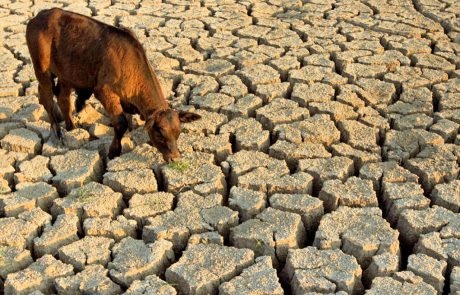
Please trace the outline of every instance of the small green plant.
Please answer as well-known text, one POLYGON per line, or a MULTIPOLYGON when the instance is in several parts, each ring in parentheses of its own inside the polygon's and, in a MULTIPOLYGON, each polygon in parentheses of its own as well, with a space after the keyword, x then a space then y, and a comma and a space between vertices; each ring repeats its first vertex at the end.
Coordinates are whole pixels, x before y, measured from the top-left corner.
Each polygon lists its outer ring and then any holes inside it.
POLYGON ((5 194, 10 192, 9 188, 7 187, 0 187, 0 194, 5 194))
POLYGON ((0 247, 0 256, 6 256, 8 249, 8 247, 0 247))
POLYGON ((94 198, 96 196, 92 194, 92 193, 85 189, 80 189, 76 192, 77 202, 84 203, 88 202, 94 198))
POLYGON ((161 204, 162 204, 162 200, 158 198, 152 199, 153 198, 149 198, 144 200, 144 205, 151 206, 157 206, 161 204))
POLYGON ((171 168, 180 172, 183 172, 187 170, 189 165, 188 166, 188 162, 184 161, 179 161, 177 162, 173 162, 168 165, 171 168))
POLYGON ((265 243, 264 241, 260 239, 256 239, 255 242, 255 248, 254 250, 258 253, 262 254, 264 249, 265 243))

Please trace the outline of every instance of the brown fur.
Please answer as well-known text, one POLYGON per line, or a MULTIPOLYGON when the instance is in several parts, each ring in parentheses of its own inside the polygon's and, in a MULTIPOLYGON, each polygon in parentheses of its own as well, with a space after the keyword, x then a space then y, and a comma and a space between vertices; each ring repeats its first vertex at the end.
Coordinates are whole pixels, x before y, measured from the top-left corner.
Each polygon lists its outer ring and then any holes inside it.
POLYGON ((127 121, 123 113, 137 111, 146 121, 146 129, 152 141, 163 154, 167 161, 177 159, 179 155, 176 142, 180 129, 180 122, 188 122, 198 119, 198 115, 190 113, 178 113, 170 108, 164 96, 159 82, 146 57, 145 52, 140 43, 129 30, 117 28, 79 14, 55 8, 42 11, 27 23, 26 38, 36 76, 39 83, 39 101, 47 110, 55 135, 61 137, 58 122, 58 111, 53 100, 53 87, 56 93, 59 107, 64 117, 67 131, 73 129, 72 110, 69 97, 72 89, 76 90, 79 97, 77 101, 77 111, 82 108, 86 100, 93 92, 111 117, 115 132, 115 136, 109 151, 109 159, 118 156, 121 151, 120 141, 127 127, 127 121), (58 79, 57 88, 54 84, 53 77, 58 79))

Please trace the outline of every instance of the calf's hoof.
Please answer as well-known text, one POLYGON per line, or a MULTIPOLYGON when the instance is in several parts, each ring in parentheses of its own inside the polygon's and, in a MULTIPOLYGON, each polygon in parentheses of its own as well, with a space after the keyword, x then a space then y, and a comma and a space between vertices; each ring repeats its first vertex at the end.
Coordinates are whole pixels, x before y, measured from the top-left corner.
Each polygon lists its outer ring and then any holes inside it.
POLYGON ((51 126, 51 131, 53 135, 58 141, 62 143, 63 139, 61 128, 60 126, 56 125, 52 127, 51 126))
POLYGON ((66 129, 67 131, 71 131, 75 129, 76 127, 74 123, 72 122, 68 123, 66 123, 66 129))
POLYGON ((121 152, 121 148, 113 148, 111 146, 107 155, 108 159, 110 159, 110 160, 116 157, 120 156, 121 152))

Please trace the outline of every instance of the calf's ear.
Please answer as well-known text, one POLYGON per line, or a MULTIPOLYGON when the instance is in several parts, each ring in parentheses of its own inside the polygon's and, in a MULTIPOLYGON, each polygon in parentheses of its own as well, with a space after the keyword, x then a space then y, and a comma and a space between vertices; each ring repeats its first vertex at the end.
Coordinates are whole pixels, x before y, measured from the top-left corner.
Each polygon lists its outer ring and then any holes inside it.
POLYGON ((197 120, 201 118, 201 116, 197 114, 189 112, 181 111, 180 110, 179 115, 180 122, 185 123, 192 122, 197 120))
POLYGON ((150 116, 146 121, 144 126, 144 130, 149 130, 154 127, 155 120, 154 116, 150 116))

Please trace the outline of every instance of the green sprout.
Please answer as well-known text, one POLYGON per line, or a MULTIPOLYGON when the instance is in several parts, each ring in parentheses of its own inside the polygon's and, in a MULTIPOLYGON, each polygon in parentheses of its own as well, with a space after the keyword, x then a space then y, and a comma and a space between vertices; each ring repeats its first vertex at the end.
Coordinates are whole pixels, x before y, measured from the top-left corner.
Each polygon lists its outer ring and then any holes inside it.
POLYGON ((6 256, 9 249, 9 248, 5 246, 6 247, 0 247, 0 256, 6 256))
POLYGON ((7 187, 2 187, 4 186, 0 187, 0 194, 5 194, 10 192, 9 188, 7 187))
POLYGON ((76 192, 77 198, 77 202, 84 203, 85 203, 91 200, 96 196, 92 194, 92 193, 85 189, 80 189, 76 192))
POLYGON ((147 199, 145 199, 143 205, 155 207, 163 204, 163 200, 162 200, 158 198, 153 198, 155 199, 149 198, 147 199))
POLYGON ((262 255, 264 247, 265 246, 265 242, 261 239, 256 239, 255 242, 255 249, 254 249, 255 251, 261 253, 262 255))
POLYGON ((176 170, 180 172, 183 172, 187 170, 189 165, 188 166, 188 162, 184 161, 180 161, 176 162, 173 162, 168 165, 170 168, 176 170))

